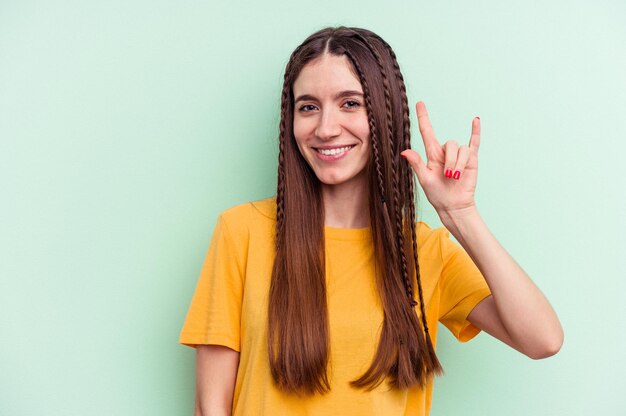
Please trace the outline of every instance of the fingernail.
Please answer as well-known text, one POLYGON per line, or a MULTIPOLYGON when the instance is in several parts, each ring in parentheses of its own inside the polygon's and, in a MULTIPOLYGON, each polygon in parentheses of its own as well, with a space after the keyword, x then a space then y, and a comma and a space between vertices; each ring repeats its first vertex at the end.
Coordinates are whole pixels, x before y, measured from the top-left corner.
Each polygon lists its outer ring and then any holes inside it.
POLYGON ((454 173, 453 178, 458 180, 459 179, 461 174, 460 171, 456 170, 454 173))
POLYGON ((452 177, 452 170, 450 169, 446 169, 445 172, 445 176, 449 178, 452 177))

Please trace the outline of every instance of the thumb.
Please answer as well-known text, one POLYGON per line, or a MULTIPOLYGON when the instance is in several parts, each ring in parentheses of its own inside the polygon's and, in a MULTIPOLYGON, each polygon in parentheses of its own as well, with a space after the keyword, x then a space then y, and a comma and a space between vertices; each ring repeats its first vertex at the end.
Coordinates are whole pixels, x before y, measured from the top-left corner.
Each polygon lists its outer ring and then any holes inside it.
POLYGON ((425 174, 428 169, 422 160, 419 154, 413 150, 407 149, 400 153, 401 157, 402 155, 409 163, 413 169, 416 173, 421 183, 421 179, 425 174))

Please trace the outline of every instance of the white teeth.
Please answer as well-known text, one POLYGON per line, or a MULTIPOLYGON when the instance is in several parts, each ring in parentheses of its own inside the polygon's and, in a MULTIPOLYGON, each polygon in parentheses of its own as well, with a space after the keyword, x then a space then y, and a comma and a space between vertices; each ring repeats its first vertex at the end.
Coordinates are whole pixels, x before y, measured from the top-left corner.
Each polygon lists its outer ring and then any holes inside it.
POLYGON ((341 148, 327 149, 317 149, 318 152, 324 155, 337 155, 345 152, 354 146, 346 146, 341 148))

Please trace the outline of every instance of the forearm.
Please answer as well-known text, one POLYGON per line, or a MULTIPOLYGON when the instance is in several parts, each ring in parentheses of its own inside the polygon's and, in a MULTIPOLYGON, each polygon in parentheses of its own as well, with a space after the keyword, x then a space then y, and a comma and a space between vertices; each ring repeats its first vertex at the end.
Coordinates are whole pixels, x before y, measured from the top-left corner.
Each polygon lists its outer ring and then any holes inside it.
POLYGON ((208 400, 204 399, 196 394, 195 408, 194 412, 194 416, 230 416, 231 412, 229 409, 222 406, 217 406, 208 402, 208 400))
POLYGON ((460 243, 480 270, 490 288, 499 318, 511 340, 519 350, 530 356, 544 356, 546 351, 557 351, 562 342, 563 332, 557 316, 546 298, 523 270, 500 244, 486 226, 475 207, 459 210, 452 213, 439 213, 444 225, 460 243))
POLYGON ((238 369, 239 353, 227 347, 219 345, 198 345, 196 361, 196 383, 195 416, 228 416, 232 414, 233 396, 238 369))
POLYGON ((204 408, 203 410, 198 402, 196 402, 195 413, 194 411, 194 416, 230 416, 231 412, 227 409, 210 409, 204 408))

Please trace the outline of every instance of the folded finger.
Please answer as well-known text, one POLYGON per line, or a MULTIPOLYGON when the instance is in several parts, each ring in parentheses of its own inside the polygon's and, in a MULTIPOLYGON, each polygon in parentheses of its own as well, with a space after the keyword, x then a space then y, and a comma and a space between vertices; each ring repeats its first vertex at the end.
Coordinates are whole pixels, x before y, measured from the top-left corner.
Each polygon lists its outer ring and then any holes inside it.
POLYGON ((468 162, 470 155, 470 149, 467 145, 463 145, 459 147, 455 167, 452 169, 454 170, 452 175, 453 179, 459 180, 468 162))
POLYGON ((446 177, 451 178, 453 177, 453 170, 456 164, 458 154, 458 150, 459 146, 457 142, 452 140, 445 143, 443 147, 445 153, 444 172, 443 172, 446 177))

